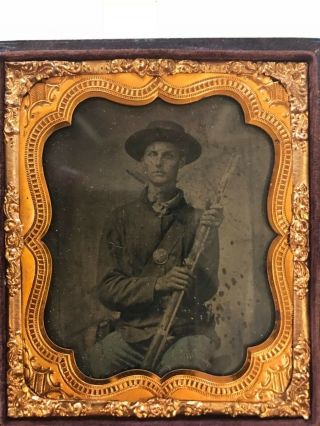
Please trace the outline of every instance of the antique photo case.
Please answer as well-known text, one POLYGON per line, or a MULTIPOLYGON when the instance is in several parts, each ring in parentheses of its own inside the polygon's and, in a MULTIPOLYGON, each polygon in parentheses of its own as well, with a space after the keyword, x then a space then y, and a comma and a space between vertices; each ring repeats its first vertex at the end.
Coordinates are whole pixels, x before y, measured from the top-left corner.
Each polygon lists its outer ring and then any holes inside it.
MULTIPOLYGON (((226 52, 218 59, 213 49, 195 56, 186 49, 174 53, 109 49, 96 54, 39 53, 39 57, 8 57, 3 64, 4 77, 5 217, 5 244, 7 296, 7 418, 64 416, 127 417, 141 418, 209 415, 238 416, 234 424, 244 416, 253 416, 258 425, 261 417, 294 418, 293 422, 314 422, 312 410, 311 354, 317 339, 312 334, 315 318, 313 300, 309 306, 309 284, 315 280, 312 270, 317 245, 312 236, 318 234, 310 218, 310 182, 317 180, 314 171, 317 113, 315 108, 316 60, 312 53, 279 52, 266 54, 226 52)), ((314 300, 319 296, 311 289, 314 300)))

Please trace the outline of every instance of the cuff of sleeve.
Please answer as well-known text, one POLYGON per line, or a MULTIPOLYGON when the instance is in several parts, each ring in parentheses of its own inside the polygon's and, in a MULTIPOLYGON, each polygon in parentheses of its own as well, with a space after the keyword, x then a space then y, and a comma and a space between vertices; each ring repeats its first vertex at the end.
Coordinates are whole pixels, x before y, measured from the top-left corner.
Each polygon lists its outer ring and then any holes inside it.
POLYGON ((146 278, 142 278, 143 282, 143 301, 146 302, 152 302, 154 301, 155 289, 157 278, 145 277, 146 278))

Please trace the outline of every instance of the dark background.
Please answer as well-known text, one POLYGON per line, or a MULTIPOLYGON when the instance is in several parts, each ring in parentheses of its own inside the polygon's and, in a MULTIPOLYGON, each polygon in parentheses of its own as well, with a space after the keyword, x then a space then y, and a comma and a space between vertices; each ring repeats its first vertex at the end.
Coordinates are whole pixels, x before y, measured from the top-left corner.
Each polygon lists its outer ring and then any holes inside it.
POLYGON ((49 335, 55 343, 75 350, 79 366, 82 367, 82 357, 94 337, 99 322, 110 318, 114 315, 100 304, 95 293, 98 248, 101 230, 112 209, 137 197, 143 186, 128 174, 126 170, 141 171, 141 165, 129 157, 124 150, 124 141, 135 131, 145 127, 152 120, 173 120, 184 126, 186 130, 199 140, 202 146, 202 155, 199 160, 183 168, 179 175, 178 186, 182 188, 188 201, 195 207, 203 208, 208 197, 213 199, 217 185, 223 174, 231 156, 238 155, 238 163, 223 200, 225 218, 220 230, 220 248, 219 289, 212 301, 216 319, 216 330, 222 342, 213 369, 215 374, 230 374, 241 367, 246 354, 246 348, 264 340, 274 326, 274 308, 266 273, 266 252, 273 235, 268 225, 266 214, 266 199, 273 163, 273 149, 272 142, 266 133, 257 127, 245 124, 242 109, 235 100, 223 96, 214 96, 189 105, 171 105, 159 99, 146 106, 125 106, 101 99, 90 99, 80 104, 74 114, 71 126, 57 131, 46 141, 43 159, 46 178, 52 203, 53 216, 50 228, 44 239, 50 250, 53 260, 53 274, 45 314, 45 323, 49 335))

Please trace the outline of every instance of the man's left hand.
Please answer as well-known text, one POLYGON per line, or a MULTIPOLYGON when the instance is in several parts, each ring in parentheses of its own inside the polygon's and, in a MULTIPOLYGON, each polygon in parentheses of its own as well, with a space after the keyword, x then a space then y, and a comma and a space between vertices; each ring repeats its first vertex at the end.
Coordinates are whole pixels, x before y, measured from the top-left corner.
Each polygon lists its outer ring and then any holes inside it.
POLYGON ((218 227, 220 226, 222 222, 224 217, 223 212, 223 207, 219 207, 215 206, 217 207, 212 207, 204 211, 202 215, 200 220, 200 224, 203 225, 210 227, 218 227))

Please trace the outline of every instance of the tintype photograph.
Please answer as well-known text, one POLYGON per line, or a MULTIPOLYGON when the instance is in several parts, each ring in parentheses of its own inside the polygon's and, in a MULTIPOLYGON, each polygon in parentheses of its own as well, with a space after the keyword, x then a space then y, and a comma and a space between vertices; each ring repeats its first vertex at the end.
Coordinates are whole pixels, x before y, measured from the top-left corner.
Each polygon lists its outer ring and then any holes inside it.
POLYGON ((237 59, 228 61, 152 58, 119 58, 76 61, 50 60, 7 62, 5 92, 6 189, 4 201, 8 307, 7 378, 7 413, 10 418, 63 416, 172 417, 180 415, 210 415, 310 418, 310 361, 311 357, 309 301, 309 158, 309 112, 308 59, 286 62, 237 59))
POLYGON ((71 125, 54 132, 46 142, 43 157, 44 171, 53 208, 52 222, 44 239, 52 255, 53 273, 45 309, 45 326, 50 339, 57 345, 74 350, 77 364, 81 371, 89 377, 102 379, 133 369, 146 369, 161 376, 179 369, 190 369, 216 375, 234 374, 243 367, 248 347, 259 344, 269 336, 275 325, 275 309, 267 276, 267 252, 274 235, 267 218, 267 198, 274 159, 272 140, 264 130, 245 123, 243 110, 238 102, 225 96, 215 96, 187 105, 173 105, 160 99, 144 106, 126 106, 105 99, 91 98, 79 104, 74 113, 71 125))

